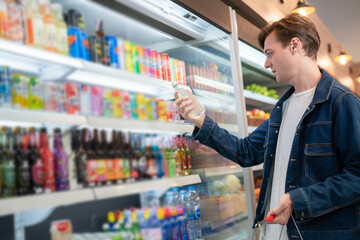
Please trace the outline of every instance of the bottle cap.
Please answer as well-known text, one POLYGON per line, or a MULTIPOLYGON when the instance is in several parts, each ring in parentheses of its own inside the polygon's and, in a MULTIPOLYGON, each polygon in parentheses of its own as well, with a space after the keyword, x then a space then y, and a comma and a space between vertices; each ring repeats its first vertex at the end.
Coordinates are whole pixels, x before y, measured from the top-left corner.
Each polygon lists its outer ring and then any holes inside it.
POLYGON ((195 190, 195 187, 193 186, 189 186, 188 189, 191 190, 195 190))
POLYGON ((180 82, 173 81, 171 85, 172 85, 173 88, 175 88, 179 83, 180 82))

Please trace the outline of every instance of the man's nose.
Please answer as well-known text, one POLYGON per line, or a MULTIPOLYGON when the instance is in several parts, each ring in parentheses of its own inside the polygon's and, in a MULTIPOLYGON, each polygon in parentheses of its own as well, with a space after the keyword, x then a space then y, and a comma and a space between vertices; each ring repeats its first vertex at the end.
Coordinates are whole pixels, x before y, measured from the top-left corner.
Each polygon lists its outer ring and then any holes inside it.
POLYGON ((271 67, 271 63, 268 58, 265 60, 264 67, 267 68, 271 67))

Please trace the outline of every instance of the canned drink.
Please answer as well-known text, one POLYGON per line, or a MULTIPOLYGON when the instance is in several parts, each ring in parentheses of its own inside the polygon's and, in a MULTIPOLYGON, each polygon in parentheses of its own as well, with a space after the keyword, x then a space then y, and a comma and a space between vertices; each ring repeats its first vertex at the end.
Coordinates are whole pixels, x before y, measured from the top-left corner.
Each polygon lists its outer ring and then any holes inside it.
POLYGON ((138 119, 139 117, 139 112, 138 107, 137 98, 136 94, 132 93, 130 95, 130 101, 131 117, 133 119, 138 119))
POLYGON ((119 69, 124 70, 126 70, 125 53, 124 46, 124 40, 120 38, 117 38, 117 49, 116 49, 118 56, 119 69))
POLYGON ((106 36, 105 39, 107 41, 109 48, 110 66, 113 68, 119 68, 119 60, 118 51, 117 38, 113 36, 106 36))
POLYGON ((12 104, 11 82, 9 67, 5 66, 1 66, 0 79, 0 107, 6 108, 10 108, 12 104))
POLYGON ((170 66, 169 58, 168 54, 162 54, 162 66, 163 72, 162 70, 163 78, 164 80, 169 82, 171 81, 170 66))
POLYGON ((163 79, 163 68, 162 57, 162 53, 158 53, 157 56, 158 65, 157 63, 158 67, 158 73, 159 71, 158 75, 158 79, 163 79))
POLYGON ((13 107, 16 108, 27 108, 29 107, 28 100, 28 78, 23 74, 22 74, 15 73, 11 75, 12 84, 12 99, 13 107))
POLYGON ((38 78, 34 76, 30 76, 29 78, 28 85, 28 91, 29 103, 29 107, 30 109, 43 110, 44 108, 44 98, 43 85, 39 80, 38 78))
POLYGON ((146 116, 146 105, 145 96, 142 94, 136 94, 136 98, 138 111, 138 119, 141 120, 145 120, 146 116))
POLYGON ((157 111, 159 119, 163 122, 168 122, 166 107, 166 104, 164 100, 159 100, 157 106, 157 111))
POLYGON ((182 85, 188 85, 187 83, 186 74, 185 65, 184 61, 179 61, 180 78, 182 80, 180 80, 182 85))
POLYGON ((157 120, 159 119, 158 108, 158 100, 155 98, 151 98, 152 112, 153 120, 157 120))
POLYGON ((145 49, 145 63, 147 71, 147 76, 152 77, 153 77, 153 69, 151 59, 151 51, 149 49, 145 49))
POLYGON ((138 46, 135 44, 131 44, 132 63, 133 67, 133 72, 137 73, 138 75, 140 72, 139 59, 138 46))
POLYGON ((160 78, 159 65, 158 58, 158 54, 156 50, 151 50, 151 57, 152 69, 152 73, 153 77, 158 79, 160 78))
POLYGON ((154 120, 153 111, 152 101, 151 98, 147 97, 144 98, 146 109, 146 119, 150 121, 154 120))
POLYGON ((79 114, 79 108, 80 110, 79 101, 79 85, 75 83, 65 83, 66 98, 65 103, 67 111, 67 113, 72 115, 75 114, 79 114))
POLYGON ((125 41, 124 44, 125 60, 126 71, 131 72, 133 72, 133 67, 132 56, 131 43, 129 41, 125 41))
POLYGON ((144 47, 140 46, 138 46, 138 52, 139 66, 140 74, 145 75, 147 74, 146 61, 145 56, 145 52, 144 47))

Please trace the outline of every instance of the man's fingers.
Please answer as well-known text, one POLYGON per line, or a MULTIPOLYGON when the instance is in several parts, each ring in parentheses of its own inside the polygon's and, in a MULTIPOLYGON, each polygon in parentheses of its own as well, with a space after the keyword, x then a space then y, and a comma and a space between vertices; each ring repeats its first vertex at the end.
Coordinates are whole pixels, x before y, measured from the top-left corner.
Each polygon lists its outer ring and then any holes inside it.
POLYGON ((188 97, 180 97, 182 98, 177 98, 175 102, 175 103, 179 108, 181 106, 182 102, 183 102, 189 99, 188 97))

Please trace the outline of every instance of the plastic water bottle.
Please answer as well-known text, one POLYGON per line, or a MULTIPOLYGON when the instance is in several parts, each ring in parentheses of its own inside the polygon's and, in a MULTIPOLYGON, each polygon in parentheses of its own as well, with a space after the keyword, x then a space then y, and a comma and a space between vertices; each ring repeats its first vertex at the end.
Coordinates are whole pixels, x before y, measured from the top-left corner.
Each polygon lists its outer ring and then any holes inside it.
POLYGON ((149 190, 145 197, 145 206, 151 208, 158 208, 160 205, 158 197, 156 195, 155 191, 153 190, 150 191, 149 190))
POLYGON ((187 91, 183 86, 177 82, 173 82, 172 85, 174 89, 178 91, 178 96, 181 97, 187 97, 192 101, 192 105, 190 106, 195 106, 194 110, 193 110, 189 113, 192 118, 196 119, 200 117, 205 111, 205 109, 201 104, 194 96, 191 92, 187 91))
POLYGON ((161 223, 156 213, 157 213, 157 210, 155 209, 151 209, 150 212, 150 216, 148 222, 148 233, 147 231, 148 240, 154 240, 161 239, 162 237, 162 232, 161 223))
POLYGON ((174 205, 177 206, 178 204, 178 200, 180 196, 179 189, 178 187, 175 187, 171 189, 171 190, 173 194, 174 201, 174 205))
POLYGON ((198 194, 195 190, 195 186, 189 186, 188 189, 187 196, 188 194, 190 205, 190 210, 188 214, 190 213, 190 217, 192 217, 192 219, 187 225, 191 225, 189 231, 191 231, 191 236, 189 236, 189 239, 200 239, 201 237, 201 230, 200 211, 200 198, 198 194))

